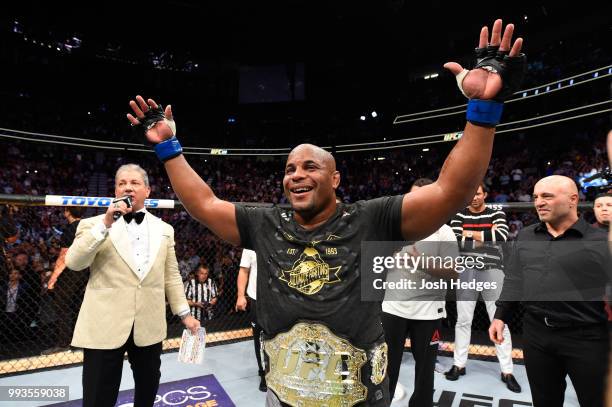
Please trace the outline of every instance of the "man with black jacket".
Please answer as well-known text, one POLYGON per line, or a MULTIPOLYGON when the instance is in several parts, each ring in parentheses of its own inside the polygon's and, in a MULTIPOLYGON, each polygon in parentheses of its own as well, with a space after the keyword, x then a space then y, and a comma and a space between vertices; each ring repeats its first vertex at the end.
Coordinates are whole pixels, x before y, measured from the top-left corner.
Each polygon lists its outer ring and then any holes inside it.
POLYGON ((503 341, 503 327, 510 320, 519 300, 525 304, 524 327, 524 358, 534 407, 563 407, 566 384, 566 375, 570 376, 581 406, 597 407, 603 405, 604 381, 606 377, 609 347, 607 321, 603 298, 610 268, 606 233, 590 225, 577 214, 578 190, 571 178, 555 175, 541 179, 535 186, 533 196, 540 222, 523 229, 518 236, 509 259, 503 289, 489 333, 491 340, 498 345, 503 341))

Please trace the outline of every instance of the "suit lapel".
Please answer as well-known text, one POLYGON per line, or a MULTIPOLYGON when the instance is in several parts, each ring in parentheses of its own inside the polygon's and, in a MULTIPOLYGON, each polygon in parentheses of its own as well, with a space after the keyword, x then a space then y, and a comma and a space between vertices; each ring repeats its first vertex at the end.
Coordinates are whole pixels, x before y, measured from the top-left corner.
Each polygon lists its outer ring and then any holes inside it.
POLYGON ((130 268, 139 279, 139 277, 135 263, 134 263, 132 250, 124 219, 122 217, 116 221, 109 233, 112 242, 120 256, 130 268))
POLYGON ((148 256, 149 261, 147 268, 144 270, 142 279, 144 279, 149 272, 153 265, 155 261, 162 241, 163 225, 162 221, 158 218, 147 212, 145 218, 148 225, 148 234, 149 240, 148 251, 149 249, 148 256))

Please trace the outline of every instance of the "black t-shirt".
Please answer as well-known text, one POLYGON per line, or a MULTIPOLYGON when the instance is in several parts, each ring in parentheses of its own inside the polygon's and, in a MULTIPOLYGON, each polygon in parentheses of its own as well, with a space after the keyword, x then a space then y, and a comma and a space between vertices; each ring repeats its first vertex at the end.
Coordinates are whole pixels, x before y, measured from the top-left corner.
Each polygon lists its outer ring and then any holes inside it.
POLYGON ((335 334, 349 339, 354 345, 366 347, 381 338, 383 333, 380 317, 381 307, 379 302, 362 302, 360 278, 361 241, 392 241, 403 240, 401 233, 401 210, 403 195, 356 202, 352 204, 338 204, 334 215, 322 225, 309 232, 298 225, 293 216, 293 211, 279 208, 250 208, 236 204, 236 215, 242 246, 255 251, 257 255, 257 311, 258 321, 266 334, 272 336, 288 330, 299 320, 319 321, 328 326, 335 334))
POLYGON ((60 248, 69 248, 72 244, 75 238, 77 228, 80 222, 80 219, 67 225, 63 228, 63 232, 60 239, 60 248))
MULTIPOLYGON (((60 248, 69 248, 72 244, 75 238, 77 228, 80 222, 80 219, 72 222, 65 226, 64 226, 62 234, 60 238, 60 248)), ((62 273, 69 272, 69 274, 72 270, 66 267, 62 273)))

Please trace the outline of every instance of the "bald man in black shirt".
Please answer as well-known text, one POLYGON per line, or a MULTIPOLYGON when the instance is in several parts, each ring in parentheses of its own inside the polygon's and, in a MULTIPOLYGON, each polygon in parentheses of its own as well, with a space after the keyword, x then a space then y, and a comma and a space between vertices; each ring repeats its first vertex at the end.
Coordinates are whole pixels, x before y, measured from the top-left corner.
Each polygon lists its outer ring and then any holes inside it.
POLYGON ((577 215, 578 191, 574 181, 567 177, 555 175, 542 179, 535 185, 533 195, 540 222, 521 230, 512 249, 506 272, 503 289, 489 333, 491 340, 497 344, 501 343, 504 324, 511 319, 518 300, 522 300, 525 306, 524 327, 524 358, 533 401, 535 407, 563 407, 567 374, 572 381, 581 406, 602 407, 609 348, 607 322, 603 299, 610 269, 610 261, 605 232, 590 225, 577 215))

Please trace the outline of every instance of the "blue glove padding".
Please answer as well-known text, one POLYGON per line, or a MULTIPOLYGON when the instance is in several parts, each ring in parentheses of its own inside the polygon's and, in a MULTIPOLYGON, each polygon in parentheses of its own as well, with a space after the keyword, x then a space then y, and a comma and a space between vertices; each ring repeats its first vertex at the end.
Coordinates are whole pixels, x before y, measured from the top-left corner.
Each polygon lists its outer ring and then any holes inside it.
POLYGON ((492 100, 486 100, 472 99, 468 101, 467 110, 467 120, 473 124, 488 127, 495 127, 500 121, 503 110, 503 103, 492 100))
POLYGON ((155 145, 154 149, 159 159, 163 162, 165 162, 170 159, 178 156, 182 154, 183 150, 177 138, 174 135, 173 137, 155 145))

